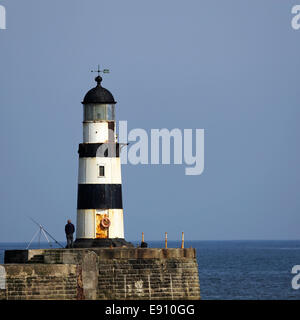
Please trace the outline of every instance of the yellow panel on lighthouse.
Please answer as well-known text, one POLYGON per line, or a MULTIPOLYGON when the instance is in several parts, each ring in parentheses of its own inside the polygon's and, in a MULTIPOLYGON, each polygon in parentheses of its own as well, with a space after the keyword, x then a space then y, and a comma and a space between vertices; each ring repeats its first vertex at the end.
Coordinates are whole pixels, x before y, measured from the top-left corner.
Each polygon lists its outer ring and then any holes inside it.
POLYGON ((108 214, 96 214, 96 238, 108 238, 108 228, 104 228, 101 223, 104 218, 108 218, 108 214))

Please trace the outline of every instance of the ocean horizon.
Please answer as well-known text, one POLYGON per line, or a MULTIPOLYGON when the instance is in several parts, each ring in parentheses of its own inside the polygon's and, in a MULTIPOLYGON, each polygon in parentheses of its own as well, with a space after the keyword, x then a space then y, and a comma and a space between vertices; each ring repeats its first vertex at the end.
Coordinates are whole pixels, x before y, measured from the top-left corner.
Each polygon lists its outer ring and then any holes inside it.
MULTIPOLYGON (((225 300, 229 299, 234 300, 296 300, 300 299, 300 290, 294 290, 291 283, 292 279, 295 275, 291 273, 293 266, 300 264, 300 240, 195 240, 193 241, 185 241, 185 247, 192 247, 196 249, 199 269, 200 286, 201 298, 205 300, 225 300)), ((0 242, 0 264, 4 263, 4 250, 26 249, 28 243, 23 242, 19 243, 8 243, 0 242)), ((164 241, 147 241, 149 247, 164 248, 164 241)), ((44 248, 49 248, 48 242, 42 242, 40 244, 36 242, 30 246, 31 249, 44 248)), ((182 241, 174 241, 168 240, 168 247, 173 248, 180 247, 182 241)), ((137 247, 140 241, 130 241, 137 247)), ((60 247, 56 244, 53 244, 53 248, 60 247)), ((65 246, 65 241, 59 242, 65 246)))

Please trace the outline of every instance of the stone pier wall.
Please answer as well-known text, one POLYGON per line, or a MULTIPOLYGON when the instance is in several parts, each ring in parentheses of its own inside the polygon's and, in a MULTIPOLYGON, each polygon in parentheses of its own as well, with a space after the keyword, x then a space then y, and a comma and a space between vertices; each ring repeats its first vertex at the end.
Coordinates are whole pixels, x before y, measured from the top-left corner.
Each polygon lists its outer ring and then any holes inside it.
POLYGON ((26 300, 41 299, 54 300, 77 299, 77 265, 37 265, 11 264, 4 266, 6 275, 5 281, 1 283, 5 285, 5 289, 0 289, 0 300, 26 300))
POLYGON ((140 248, 94 248, 92 249, 59 249, 6 251, 4 268, 6 272, 6 288, 0 291, 0 299, 87 299, 134 300, 143 299, 147 300, 158 299, 176 300, 181 299, 200 299, 200 293, 197 261, 195 249, 162 249, 140 248))

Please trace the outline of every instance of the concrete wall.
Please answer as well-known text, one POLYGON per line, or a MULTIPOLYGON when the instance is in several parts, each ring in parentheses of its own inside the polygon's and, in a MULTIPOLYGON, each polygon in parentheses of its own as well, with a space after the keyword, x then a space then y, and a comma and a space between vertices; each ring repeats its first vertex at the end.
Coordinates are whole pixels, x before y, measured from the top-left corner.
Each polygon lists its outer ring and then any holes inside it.
POLYGON ((5 262, 15 264, 4 264, 7 274, 7 285, 6 294, 2 289, 0 293, 0 299, 40 299, 116 299, 133 300, 144 299, 148 300, 157 299, 200 299, 200 293, 197 261, 194 249, 190 249, 112 248, 95 248, 91 249, 58 249, 18 251, 7 251, 5 255, 5 262), (20 264, 16 264, 19 260, 20 264))

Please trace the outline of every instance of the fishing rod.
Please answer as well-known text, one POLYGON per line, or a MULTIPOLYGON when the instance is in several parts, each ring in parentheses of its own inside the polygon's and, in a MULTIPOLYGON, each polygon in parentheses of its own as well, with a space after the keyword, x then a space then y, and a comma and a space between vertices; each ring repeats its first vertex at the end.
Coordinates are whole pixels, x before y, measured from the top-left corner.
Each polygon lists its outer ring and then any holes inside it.
MULTIPOLYGON (((38 226, 39 226, 40 230, 39 228, 40 233, 40 235, 42 231, 44 235, 50 245, 51 246, 50 242, 47 236, 47 235, 56 243, 61 247, 64 248, 64 246, 59 243, 43 226, 32 218, 30 216, 29 218, 30 220, 38 226)), ((29 247, 34 238, 35 238, 36 235, 36 233, 30 242, 27 248, 29 247)))

